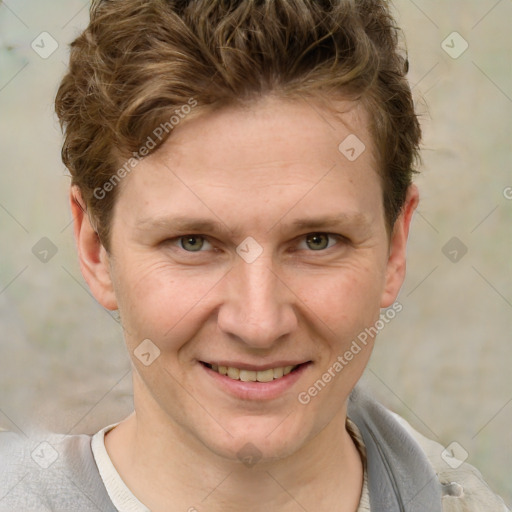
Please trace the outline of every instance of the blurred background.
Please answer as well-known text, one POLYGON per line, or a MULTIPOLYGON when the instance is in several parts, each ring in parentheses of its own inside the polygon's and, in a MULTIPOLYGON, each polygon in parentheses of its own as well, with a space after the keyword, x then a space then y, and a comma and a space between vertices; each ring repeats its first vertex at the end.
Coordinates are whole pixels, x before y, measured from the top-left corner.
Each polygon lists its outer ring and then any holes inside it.
MULTIPOLYGON (((404 309, 383 330, 363 380, 384 404, 407 419, 419 431, 445 446, 455 441, 468 452, 468 462, 478 467, 493 489, 512 505, 512 157, 512 79, 511 36, 512 2, 508 0, 396 0, 395 7, 407 41, 410 60, 410 79, 424 129, 422 174, 416 179, 423 198, 414 218, 408 252, 408 275, 399 297, 404 309)), ((120 420, 132 410, 130 367, 118 319, 95 302, 81 276, 75 252, 68 200, 69 177, 60 159, 61 135, 52 104, 60 80, 67 67, 68 45, 88 23, 88 3, 80 0, 10 0, 0 3, 0 327, 0 427, 27 433, 35 426, 64 433, 92 433, 106 425, 120 420)))

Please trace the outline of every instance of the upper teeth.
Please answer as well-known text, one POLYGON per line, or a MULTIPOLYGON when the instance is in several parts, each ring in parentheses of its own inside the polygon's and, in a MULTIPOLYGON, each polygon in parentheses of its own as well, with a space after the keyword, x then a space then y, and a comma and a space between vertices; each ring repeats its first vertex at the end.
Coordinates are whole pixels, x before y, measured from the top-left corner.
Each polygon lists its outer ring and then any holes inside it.
POLYGON ((259 371, 255 371, 215 365, 211 365, 211 368, 221 374, 229 377, 234 380, 240 380, 246 382, 250 381, 257 382, 269 382, 275 379, 281 378, 285 375, 289 374, 292 370, 298 366, 291 366, 281 367, 259 371))

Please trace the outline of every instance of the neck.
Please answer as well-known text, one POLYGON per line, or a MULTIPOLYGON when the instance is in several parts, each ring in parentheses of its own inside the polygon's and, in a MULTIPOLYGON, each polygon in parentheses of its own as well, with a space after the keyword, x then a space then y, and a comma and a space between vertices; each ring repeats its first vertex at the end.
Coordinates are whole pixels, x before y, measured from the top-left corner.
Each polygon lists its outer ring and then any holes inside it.
POLYGON ((336 510, 342 512, 356 512, 362 488, 363 468, 358 451, 345 427, 346 409, 342 409, 323 430, 297 451, 284 459, 268 461, 262 460, 251 467, 245 466, 240 462, 218 456, 162 413, 136 405, 137 411, 105 436, 105 445, 114 465, 123 480, 137 498, 153 511, 196 511, 207 510, 212 512, 245 510, 255 512, 278 510, 284 512, 302 510, 336 510))

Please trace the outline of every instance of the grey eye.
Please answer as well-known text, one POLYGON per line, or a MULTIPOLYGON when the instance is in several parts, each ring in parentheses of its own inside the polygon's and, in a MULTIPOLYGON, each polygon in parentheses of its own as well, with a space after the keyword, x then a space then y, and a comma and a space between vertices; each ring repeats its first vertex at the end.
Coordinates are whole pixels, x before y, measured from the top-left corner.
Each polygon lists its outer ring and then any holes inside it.
POLYGON ((309 248, 313 250, 321 250, 325 249, 329 247, 329 241, 330 235, 322 233, 315 233, 307 236, 306 239, 306 243, 309 248))
POLYGON ((180 237, 180 244, 183 249, 190 252, 196 252, 201 250, 204 244, 204 238, 200 236, 196 235, 188 235, 186 236, 180 237))

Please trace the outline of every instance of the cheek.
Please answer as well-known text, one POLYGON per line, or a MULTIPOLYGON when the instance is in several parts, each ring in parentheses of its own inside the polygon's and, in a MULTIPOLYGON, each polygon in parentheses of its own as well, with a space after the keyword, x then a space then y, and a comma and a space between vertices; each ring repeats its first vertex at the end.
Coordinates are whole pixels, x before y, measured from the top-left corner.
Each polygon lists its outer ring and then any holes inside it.
POLYGON ((328 279, 317 280, 316 293, 304 293, 314 285, 314 279, 304 279, 302 295, 305 299, 314 325, 314 334, 320 337, 319 364, 308 387, 303 390, 302 399, 312 400, 318 413, 320 422, 327 422, 333 413, 337 411, 340 396, 344 400, 361 376, 369 360, 373 347, 374 335, 372 329, 380 315, 380 298, 383 275, 382 269, 374 264, 369 264, 342 269, 328 279))
POLYGON ((114 281, 120 312, 129 340, 129 344, 136 344, 142 339, 148 338, 155 342, 162 350, 174 345, 173 340, 183 340, 191 337, 205 314, 205 304, 209 295, 226 272, 207 272, 198 269, 177 269, 165 262, 147 263, 141 260, 135 263, 124 262, 118 266, 114 281))
POLYGON ((380 312, 380 299, 383 283, 383 271, 376 264, 358 264, 360 265, 336 269, 331 269, 325 275, 302 275, 300 279, 295 281, 301 285, 297 294, 310 313, 318 318, 332 333, 342 337, 353 335, 355 331, 363 329, 374 322, 380 312))

